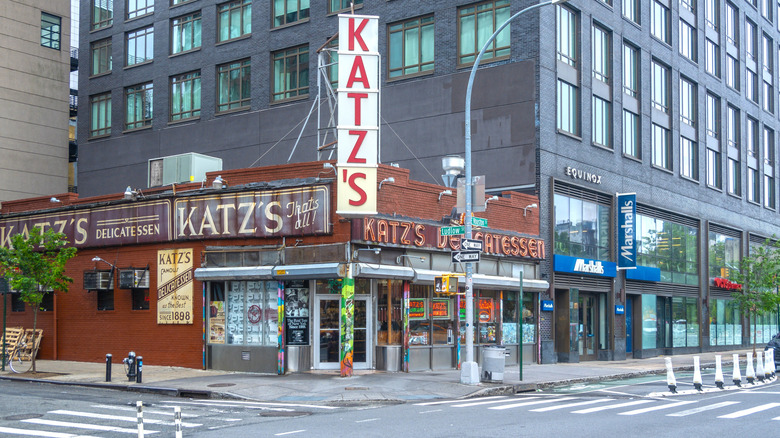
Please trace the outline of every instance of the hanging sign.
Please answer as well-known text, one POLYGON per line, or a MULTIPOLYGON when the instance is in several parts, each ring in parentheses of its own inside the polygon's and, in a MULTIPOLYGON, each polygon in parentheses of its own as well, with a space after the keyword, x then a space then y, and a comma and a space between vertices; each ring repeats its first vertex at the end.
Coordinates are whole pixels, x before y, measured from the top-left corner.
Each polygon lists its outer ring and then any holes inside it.
POLYGON ((635 269, 637 252, 636 247, 636 193, 627 193, 625 194, 617 194, 618 224, 618 245, 617 252, 618 256, 617 269, 635 269))

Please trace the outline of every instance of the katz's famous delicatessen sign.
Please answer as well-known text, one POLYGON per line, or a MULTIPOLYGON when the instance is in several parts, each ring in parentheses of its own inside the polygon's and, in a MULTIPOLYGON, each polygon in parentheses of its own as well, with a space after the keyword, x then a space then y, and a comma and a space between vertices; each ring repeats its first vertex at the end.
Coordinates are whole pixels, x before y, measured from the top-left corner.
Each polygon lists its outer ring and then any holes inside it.
MULTIPOLYGON (((352 240, 372 244, 425 248, 456 251, 460 249, 460 235, 452 236, 440 236, 440 226, 435 224, 383 218, 352 219, 352 240)), ((473 231, 473 238, 483 241, 483 254, 490 255, 536 259, 546 259, 544 240, 534 238, 489 231, 473 231)))

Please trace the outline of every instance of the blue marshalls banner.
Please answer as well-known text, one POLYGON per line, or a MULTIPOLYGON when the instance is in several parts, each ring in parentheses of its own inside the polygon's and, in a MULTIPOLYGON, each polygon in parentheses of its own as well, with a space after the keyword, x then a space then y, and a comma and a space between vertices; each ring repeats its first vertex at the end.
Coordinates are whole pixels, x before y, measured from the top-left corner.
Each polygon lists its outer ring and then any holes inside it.
POLYGON ((625 194, 617 194, 618 238, 618 258, 617 269, 635 269, 637 252, 636 243, 636 233, 637 229, 636 222, 636 193, 627 193, 625 194))

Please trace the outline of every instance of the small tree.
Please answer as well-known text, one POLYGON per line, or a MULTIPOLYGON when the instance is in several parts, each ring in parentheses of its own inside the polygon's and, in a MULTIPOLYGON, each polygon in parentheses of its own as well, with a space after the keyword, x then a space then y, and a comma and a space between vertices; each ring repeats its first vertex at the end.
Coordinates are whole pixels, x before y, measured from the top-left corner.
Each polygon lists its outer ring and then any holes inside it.
POLYGON ((741 311, 745 312, 753 323, 753 351, 755 355, 756 343, 756 323, 757 317, 776 310, 780 297, 777 292, 780 285, 780 243, 767 239, 764 244, 751 247, 751 255, 741 259, 739 270, 731 275, 732 280, 742 285, 742 289, 731 294, 738 304, 741 311))
MULTIPOLYGON (((67 292, 68 286, 73 280, 65 274, 65 264, 76 255, 76 248, 67 246, 68 242, 65 235, 49 229, 43 232, 38 228, 33 228, 28 235, 18 234, 11 236, 11 248, 0 248, 0 266, 9 282, 9 286, 21 294, 21 300, 33 308, 33 325, 32 346, 35 346, 35 330, 37 326, 37 314, 46 291, 56 291, 67 292)), ((32 351, 32 372, 36 372, 35 351, 32 351)))

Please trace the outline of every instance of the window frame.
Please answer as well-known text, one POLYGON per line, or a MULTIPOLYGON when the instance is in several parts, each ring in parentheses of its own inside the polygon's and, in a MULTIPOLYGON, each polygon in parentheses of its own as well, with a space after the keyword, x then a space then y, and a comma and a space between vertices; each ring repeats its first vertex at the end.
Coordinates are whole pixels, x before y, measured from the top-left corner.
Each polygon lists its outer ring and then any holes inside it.
POLYGON ((154 10, 154 0, 126 0, 125 2, 126 20, 131 20, 143 17, 149 15, 153 14, 154 10), (135 9, 130 9, 132 8, 131 4, 135 5, 135 9), (139 6, 142 2, 145 6, 139 6))
MULTIPOLYGON (((488 0, 457 7, 457 68, 473 65, 482 47, 479 43, 479 34, 480 26, 485 20, 480 21, 480 15, 489 10, 492 20, 489 35, 493 34, 497 28, 504 20, 496 17, 499 11, 509 18, 511 14, 511 5, 510 0, 488 0), (473 39, 474 47, 469 47, 470 52, 463 52, 467 49, 464 45, 463 23, 469 16, 474 18, 474 32, 473 39), (479 9, 489 6, 487 9, 479 9)), ((507 25, 491 43, 490 47, 483 53, 480 64, 500 61, 511 58, 511 25, 507 25), (499 46, 499 40, 506 38, 506 45, 499 46)))
POLYGON ((691 25, 686 21, 680 18, 679 23, 678 42, 680 55, 694 63, 698 63, 697 42, 698 34, 694 26, 691 25), (683 31, 684 29, 688 32, 687 33, 683 31))
POLYGON ((653 167, 669 171, 673 171, 670 131, 662 126, 652 122, 651 131, 652 159, 651 159, 653 167), (663 137, 658 137, 659 132, 663 134, 663 137), (657 143, 657 140, 662 142, 662 144, 657 143))
POLYGON ((124 88, 125 104, 125 118, 124 125, 125 131, 132 131, 151 128, 154 120, 153 103, 153 82, 147 82, 127 87, 124 88), (134 112, 129 109, 131 98, 136 99, 140 96, 141 118, 134 117, 130 122, 130 117, 134 112), (149 109, 148 118, 144 111, 145 107, 149 109))
POLYGON ((111 136, 112 120, 112 100, 111 91, 90 96, 90 119, 89 138, 91 139, 111 136), (95 127, 94 120, 95 112, 95 105, 98 105, 98 111, 103 110, 103 119, 107 123, 96 128, 95 127))
POLYGON ((310 17, 310 8, 311 10, 310 0, 298 0, 294 0, 297 5, 297 10, 294 12, 288 12, 286 7, 290 6, 288 0, 270 0, 271 16, 271 28, 278 28, 309 21, 310 17), (284 12, 280 15, 276 13, 277 1, 281 1, 284 12), (304 1, 309 4, 305 9, 305 17, 301 8, 301 3, 304 1), (282 22, 277 22, 277 17, 282 17, 282 22), (289 17, 294 14, 295 18, 289 17), (287 18, 293 18, 289 20, 289 22, 287 18))
POLYGON ((652 0, 651 7, 651 24, 650 35, 660 41, 668 45, 671 45, 671 31, 670 27, 671 17, 671 10, 663 3, 658 0, 652 0), (661 15, 657 15, 660 11, 661 15), (659 32, 663 34, 658 35, 659 32))
MULTIPOLYGON (((246 58, 222 64, 216 66, 216 110, 217 114, 235 111, 245 110, 251 108, 251 62, 250 58, 246 58), (221 104, 220 96, 222 91, 221 86, 222 75, 227 75, 227 85, 231 82, 230 77, 231 71, 239 70, 238 84, 240 88, 238 93, 241 97, 237 100, 227 100, 221 104), (244 83, 249 82, 249 95, 244 97, 244 83), (243 77, 248 73, 248 77, 243 77)), ((231 91, 228 90, 228 96, 231 91)))
POLYGON ((697 124, 696 121, 698 113, 697 106, 697 84, 686 77, 680 75, 679 107, 680 122, 689 126, 695 128, 697 124))
POLYGON ((634 45, 624 42, 623 47, 623 92, 630 96, 638 99, 641 93, 641 84, 640 49, 634 45), (631 53, 631 59, 627 60, 627 54, 631 53))
POLYGON ((169 54, 176 55, 187 53, 194 51, 200 50, 202 46, 202 13, 200 10, 188 14, 172 18, 170 21, 170 35, 169 54), (186 50, 182 49, 177 51, 174 46, 176 39, 173 35, 179 35, 178 39, 180 42, 179 46, 183 45, 186 35, 186 24, 191 24, 190 38, 191 48, 186 50), (196 27, 200 27, 197 45, 196 44, 196 27))
POLYGON ((202 107, 202 99, 201 74, 200 70, 193 71, 169 77, 169 122, 176 122, 200 118, 202 107), (189 82, 190 86, 189 96, 191 107, 189 111, 180 110, 174 113, 174 105, 177 98, 180 104, 180 108, 184 107, 185 97, 184 89, 189 82), (197 98, 194 85, 196 81, 198 85, 197 98), (179 94, 177 94, 177 89, 181 89, 179 94))
POLYGON ((556 96, 557 115, 556 118, 556 128, 558 132, 569 134, 580 138, 580 118, 579 102, 580 98, 579 93, 579 87, 569 83, 559 78, 557 79, 556 96), (563 101, 562 91, 565 85, 571 92, 566 95, 569 97, 567 107, 571 109, 566 113, 571 121, 563 126, 564 105, 562 105, 563 101))
POLYGON ((641 0, 622 0, 622 17, 637 25, 641 25, 641 0), (631 14, 626 14, 628 10, 631 14))
POLYGON ((91 26, 91 30, 97 30, 109 27, 113 25, 113 0, 91 0, 91 26), (106 9, 99 9, 98 7, 100 2, 104 2, 106 5, 106 9), (96 14, 97 10, 102 11, 96 14), (110 3, 110 10, 108 8, 110 3))
POLYGON ((432 54, 435 49, 435 21, 433 13, 388 24, 387 27, 387 76, 388 80, 396 80, 398 79, 433 74, 435 69, 435 55, 428 61, 423 61, 423 32, 427 31, 431 32, 432 46, 430 50, 432 54), (417 64, 406 64, 407 36, 407 31, 411 31, 417 29, 417 64), (401 34, 401 66, 396 68, 391 63, 396 49, 393 43, 393 35, 401 34), (417 67, 417 71, 406 73, 407 70, 417 67), (399 70, 400 74, 393 74, 399 70), (399 25, 401 28, 394 28, 399 25))
POLYGON ((569 8, 561 5, 556 5, 556 56, 558 60, 574 68, 578 68, 579 62, 579 34, 578 30, 579 26, 579 16, 576 12, 569 8), (564 13, 567 18, 564 28, 562 21, 564 13), (567 44, 563 45, 564 39, 567 44))
POLYGON ((611 46, 612 36, 609 30, 595 23, 592 25, 591 40, 591 46, 592 74, 594 78, 609 85, 612 78, 611 46))
POLYGON ((593 145, 611 150, 613 148, 612 131, 612 106, 611 102, 593 94, 592 99, 591 118, 592 122, 591 129, 591 140, 593 145))
MULTIPOLYGON (((328 5, 328 14, 333 14, 342 12, 350 10, 350 0, 329 0, 328 5), (335 8, 334 5, 338 2, 343 7, 339 8, 335 8)), ((364 1, 362 0, 351 0, 354 1, 354 9, 362 8, 364 1)))
POLYGON ((651 74, 652 78, 651 91, 651 103, 654 108, 666 114, 670 114, 670 91, 671 69, 666 65, 653 58, 651 65, 651 74), (657 75, 663 71, 663 78, 658 78, 657 75), (664 86, 659 89, 660 85, 664 86), (659 102, 659 98, 663 100, 659 102))
POLYGON ((95 77, 111 73, 113 69, 113 59, 112 52, 113 50, 112 37, 97 40, 90 43, 90 77, 95 77), (104 70, 96 71, 95 58, 96 50, 99 58, 98 66, 105 64, 107 64, 107 68, 104 70), (103 55, 105 55, 105 60, 103 55))
POLYGON ((216 17, 217 21, 216 34, 216 44, 220 44, 248 37, 252 35, 252 21, 251 16, 252 4, 252 0, 234 0, 221 3, 216 5, 216 17), (231 12, 235 10, 240 10, 238 16, 240 20, 238 28, 240 33, 237 36, 231 37, 230 32, 233 16, 231 12), (223 17, 227 17, 226 27, 228 30, 227 38, 222 39, 223 17), (249 14, 249 19, 248 30, 245 20, 245 14, 249 14))
POLYGON ((720 46, 716 43, 708 38, 705 38, 705 71, 709 74, 718 78, 721 78, 720 46))
POLYGON ((40 32, 41 40, 41 46, 56 50, 61 50, 62 42, 62 17, 47 12, 41 11, 41 28, 40 32))
POLYGON ((125 67, 132 67, 149 63, 153 61, 154 57, 154 26, 152 25, 129 31, 125 33, 125 67), (132 46, 135 48, 134 53, 137 56, 139 47, 138 40, 143 40, 143 52, 145 56, 142 61, 130 63, 131 49, 131 40, 135 40, 132 46), (151 49, 151 56, 146 57, 148 49, 151 49))
POLYGON ((694 181, 698 181, 698 146, 697 142, 684 136, 680 136, 680 175, 683 177, 694 181))
POLYGON ((623 155, 642 161, 641 134, 641 116, 623 108, 623 155), (627 123, 627 117, 631 117, 632 124, 627 123), (633 152, 626 147, 630 144, 632 147, 633 152), (633 126, 630 131, 626 128, 629 126, 633 126), (631 138, 631 142, 626 141, 631 138))
POLYGON ((275 51, 271 53, 271 103, 276 103, 301 99, 308 97, 310 85, 309 52, 309 46, 306 44, 275 51), (277 70, 277 61, 284 60, 282 75, 288 77, 281 91, 276 91, 278 71, 277 70), (288 59, 295 58, 295 75, 298 86, 294 88, 290 87, 290 72, 286 71, 289 64, 288 59), (303 85, 301 81, 304 71, 306 79, 303 85), (277 98, 280 94, 284 97, 277 98), (305 60, 300 59, 305 56, 305 60))

